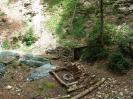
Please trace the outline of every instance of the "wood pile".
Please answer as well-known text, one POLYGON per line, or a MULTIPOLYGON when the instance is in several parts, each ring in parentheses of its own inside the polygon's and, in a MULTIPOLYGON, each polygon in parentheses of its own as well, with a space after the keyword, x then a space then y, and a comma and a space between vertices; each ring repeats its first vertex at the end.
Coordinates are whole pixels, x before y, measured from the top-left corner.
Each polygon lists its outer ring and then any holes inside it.
POLYGON ((81 99, 81 97, 83 97, 97 88, 104 83, 106 79, 104 78, 100 79, 102 80, 93 81, 93 82, 91 81, 93 77, 88 74, 84 66, 79 64, 80 63, 75 62, 75 63, 66 64, 65 67, 57 69, 56 70, 51 72, 51 73, 56 80, 63 86, 64 86, 69 94, 67 95, 58 97, 50 98, 48 99, 64 99, 69 97, 69 99, 81 99), (66 70, 72 74, 74 78, 74 81, 70 83, 65 82, 64 79, 60 78, 60 75, 59 77, 58 72, 62 71, 65 70, 66 70), (80 91, 82 92, 77 95, 73 96, 69 95, 70 94, 73 92, 76 92, 78 90, 82 90, 80 91), (90 87, 89 84, 91 85, 90 87), (89 87, 88 89, 88 85, 89 87), (83 90, 85 91, 82 91, 83 90))

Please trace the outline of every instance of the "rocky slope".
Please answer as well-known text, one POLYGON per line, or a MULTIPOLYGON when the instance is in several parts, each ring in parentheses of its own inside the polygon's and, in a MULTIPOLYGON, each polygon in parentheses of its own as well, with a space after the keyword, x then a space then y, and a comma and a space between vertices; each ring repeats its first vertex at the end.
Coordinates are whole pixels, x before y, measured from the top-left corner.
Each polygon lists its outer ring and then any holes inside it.
MULTIPOLYGON (((2 1, 0 3, 0 8, 3 13, 5 13, 5 15, 7 19, 7 21, 11 21, 14 20, 21 24, 22 25, 23 23, 23 26, 21 26, 21 30, 19 29, 20 31, 19 32, 26 28, 22 28, 24 27, 29 27, 29 26, 33 29, 35 36, 36 34, 39 38, 38 40, 34 45, 35 48, 34 49, 38 48, 39 50, 39 47, 41 51, 42 51, 47 48, 49 49, 50 48, 55 48, 56 44, 56 40, 52 33, 47 30, 44 26, 44 22, 47 21, 47 16, 44 15, 43 10, 43 5, 41 4, 41 0, 21 0, 16 1, 10 1, 10 2, 8 5, 6 2, 2 1)), ((19 31, 12 31, 12 32, 16 32, 16 33, 19 31)), ((8 31, 11 32, 11 30, 10 28, 8 31)), ((38 51, 36 50, 35 50, 36 52, 38 51)), ((1 32, 3 32, 2 30, 1 32)), ((17 27, 17 24, 16 25, 17 27)))

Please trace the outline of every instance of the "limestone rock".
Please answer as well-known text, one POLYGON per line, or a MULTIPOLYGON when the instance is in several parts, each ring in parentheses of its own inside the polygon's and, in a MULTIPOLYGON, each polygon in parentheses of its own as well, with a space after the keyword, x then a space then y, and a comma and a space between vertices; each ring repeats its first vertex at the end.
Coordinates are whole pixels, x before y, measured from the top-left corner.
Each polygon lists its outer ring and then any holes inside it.
POLYGON ((28 55, 24 55, 24 59, 27 60, 32 60, 44 62, 50 62, 50 60, 49 59, 38 56, 35 56, 31 54, 26 54, 28 55))
POLYGON ((39 79, 48 75, 50 71, 52 71, 55 67, 55 66, 50 64, 49 62, 48 64, 46 64, 42 66, 37 68, 31 73, 27 79, 28 81, 32 81, 38 79, 39 79))
POLYGON ((4 51, 0 52, 0 61, 1 63, 5 63, 6 64, 18 59, 19 59, 20 55, 19 57, 19 54, 11 51, 4 51))
POLYGON ((33 56, 32 54, 26 54, 28 55, 24 55, 22 59, 20 59, 20 64, 22 64, 32 67, 36 67, 34 68, 39 67, 48 63, 50 63, 50 60, 49 59, 37 56, 33 56))
POLYGON ((33 60, 20 60, 20 64, 26 65, 30 67, 35 67, 33 68, 39 67, 47 63, 39 61, 33 60))

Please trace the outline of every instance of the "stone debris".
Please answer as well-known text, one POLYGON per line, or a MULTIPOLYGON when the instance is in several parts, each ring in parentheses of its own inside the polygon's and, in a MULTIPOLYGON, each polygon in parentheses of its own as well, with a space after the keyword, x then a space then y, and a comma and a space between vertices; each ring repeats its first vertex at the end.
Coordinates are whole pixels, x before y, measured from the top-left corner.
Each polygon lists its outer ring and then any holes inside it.
POLYGON ((6 88, 7 89, 9 90, 13 88, 13 86, 9 85, 7 85, 6 88))

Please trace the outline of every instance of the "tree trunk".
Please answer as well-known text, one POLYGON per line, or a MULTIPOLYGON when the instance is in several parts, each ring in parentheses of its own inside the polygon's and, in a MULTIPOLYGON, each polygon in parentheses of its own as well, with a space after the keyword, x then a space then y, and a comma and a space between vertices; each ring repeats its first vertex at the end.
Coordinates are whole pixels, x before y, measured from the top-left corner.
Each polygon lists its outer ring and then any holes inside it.
POLYGON ((103 24, 104 26, 104 22, 103 17, 104 19, 103 12, 103 0, 100 0, 100 37, 99 37, 101 45, 103 45, 103 35, 104 29, 103 24))

